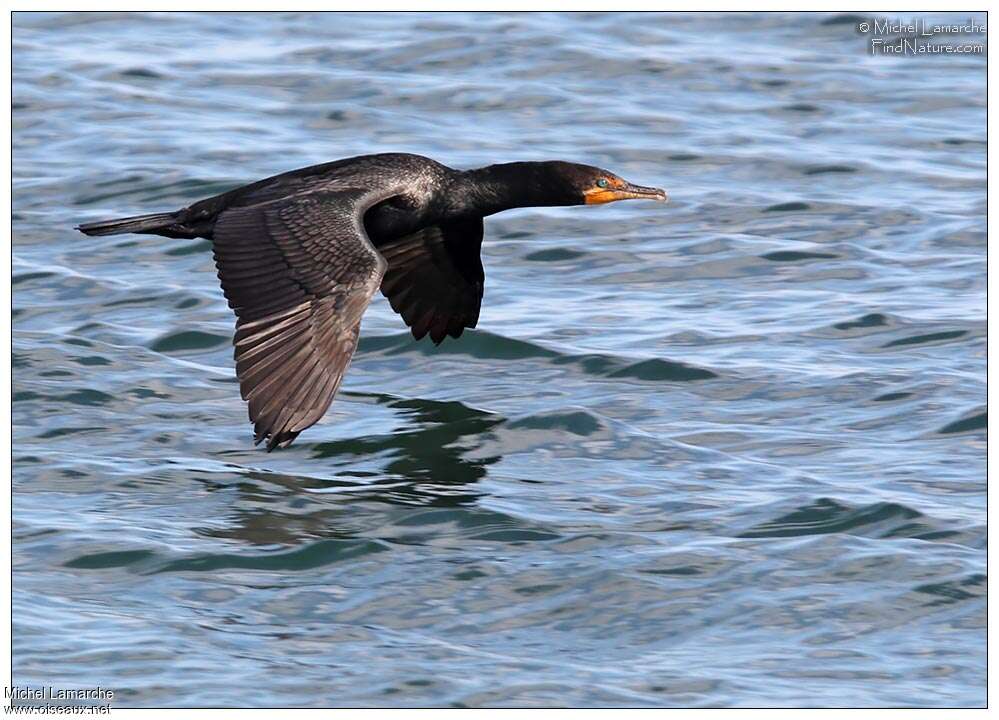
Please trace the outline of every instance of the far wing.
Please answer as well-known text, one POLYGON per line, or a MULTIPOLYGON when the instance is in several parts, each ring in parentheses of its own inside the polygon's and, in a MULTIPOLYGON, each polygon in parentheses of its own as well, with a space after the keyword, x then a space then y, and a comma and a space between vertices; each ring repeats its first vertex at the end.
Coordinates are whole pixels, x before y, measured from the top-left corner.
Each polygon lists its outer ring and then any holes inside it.
POLYGON ((429 333, 433 342, 439 345, 447 335, 458 338, 466 327, 475 327, 479 315, 484 283, 484 275, 480 255, 484 224, 480 217, 426 228, 378 248, 388 265, 381 287, 382 293, 388 298, 393 309, 401 315, 417 341, 429 333))

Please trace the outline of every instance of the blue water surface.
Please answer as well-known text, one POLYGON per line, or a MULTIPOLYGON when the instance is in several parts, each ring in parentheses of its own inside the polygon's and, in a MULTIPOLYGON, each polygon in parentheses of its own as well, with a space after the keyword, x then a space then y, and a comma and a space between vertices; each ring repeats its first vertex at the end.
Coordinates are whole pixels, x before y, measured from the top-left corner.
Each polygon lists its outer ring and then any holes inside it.
POLYGON ((981 706, 985 703, 986 539, 986 68, 984 55, 871 56, 855 15, 457 14, 15 14, 13 34, 14 683, 115 689, 115 706, 981 706), (331 412, 285 452, 256 449, 232 369, 232 316, 218 287, 209 242, 142 236, 86 237, 72 230, 77 222, 171 209, 268 175, 353 154, 412 151, 463 169, 502 161, 558 158, 600 165, 638 183, 668 187, 673 202, 516 210, 486 220, 486 295, 478 328, 439 346, 415 341, 381 296, 366 312, 360 349, 331 412))

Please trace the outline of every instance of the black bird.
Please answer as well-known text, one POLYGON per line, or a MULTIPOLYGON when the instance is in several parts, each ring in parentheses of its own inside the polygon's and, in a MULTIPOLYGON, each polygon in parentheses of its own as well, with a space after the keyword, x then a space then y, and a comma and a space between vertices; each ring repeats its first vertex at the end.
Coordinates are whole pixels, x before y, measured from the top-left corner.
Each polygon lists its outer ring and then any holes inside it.
POLYGON ((419 340, 429 334, 435 345, 477 323, 485 278, 480 257, 484 217, 510 208, 596 204, 635 198, 667 200, 664 190, 633 185, 603 169, 561 161, 515 162, 461 172, 419 155, 379 154, 349 158, 280 174, 195 203, 177 211, 80 224, 78 231, 95 236, 134 233, 210 240, 223 291, 237 317, 234 339, 236 370, 254 427, 256 444, 267 438, 267 450, 289 445, 299 433, 317 422, 329 407, 357 345, 362 314, 379 288, 419 340))

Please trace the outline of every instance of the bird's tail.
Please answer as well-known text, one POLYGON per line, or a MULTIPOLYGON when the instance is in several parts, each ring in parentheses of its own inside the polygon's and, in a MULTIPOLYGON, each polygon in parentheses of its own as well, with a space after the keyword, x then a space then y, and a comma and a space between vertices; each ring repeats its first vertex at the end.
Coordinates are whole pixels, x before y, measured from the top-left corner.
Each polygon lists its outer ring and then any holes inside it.
POLYGON ((91 236, 100 236, 130 233, 154 233, 168 228, 176 223, 178 219, 176 213, 158 213, 86 223, 77 226, 78 231, 91 236))

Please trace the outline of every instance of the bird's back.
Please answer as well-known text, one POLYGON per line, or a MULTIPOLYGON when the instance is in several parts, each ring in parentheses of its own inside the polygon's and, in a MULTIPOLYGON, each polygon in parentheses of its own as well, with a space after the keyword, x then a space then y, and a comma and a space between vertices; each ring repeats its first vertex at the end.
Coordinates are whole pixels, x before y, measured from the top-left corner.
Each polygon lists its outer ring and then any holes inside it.
POLYGON ((363 189, 382 184, 387 180, 408 181, 415 187, 437 183, 455 171, 427 157, 404 153, 383 153, 357 156, 298 169, 266 178, 195 203, 190 206, 191 219, 214 217, 227 208, 243 207, 276 201, 304 193, 326 190, 363 189))

